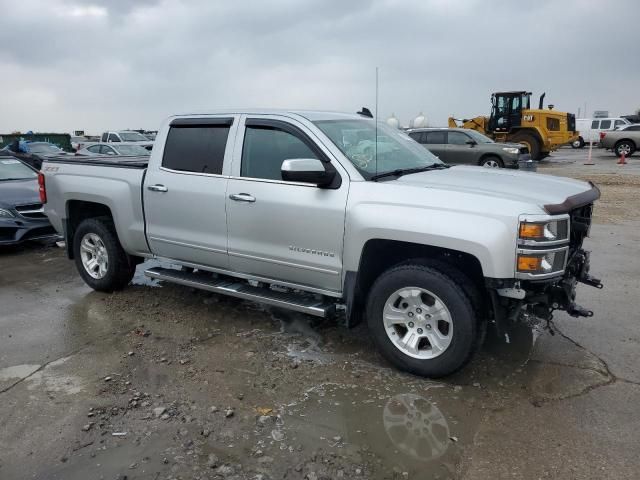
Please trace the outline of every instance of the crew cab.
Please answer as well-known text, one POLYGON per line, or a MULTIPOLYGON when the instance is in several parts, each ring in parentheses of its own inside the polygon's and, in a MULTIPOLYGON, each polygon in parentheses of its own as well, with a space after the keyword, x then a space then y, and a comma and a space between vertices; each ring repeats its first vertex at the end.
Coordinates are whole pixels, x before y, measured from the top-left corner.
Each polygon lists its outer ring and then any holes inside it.
POLYGON ((600 194, 593 184, 564 178, 473 166, 448 166, 401 131, 370 118, 365 110, 359 113, 253 110, 172 116, 163 124, 150 157, 94 157, 90 160, 47 159, 40 180, 45 211, 55 228, 66 237, 68 253, 86 284, 99 291, 114 291, 127 286, 138 264, 149 258, 165 258, 182 269, 151 267, 144 272, 150 277, 319 316, 340 315, 349 327, 365 319, 376 344, 387 359, 403 370, 430 377, 449 375, 467 363, 481 343, 487 323, 516 320, 526 313, 550 320, 553 310, 565 310, 576 317, 593 315, 575 303, 575 283, 602 284, 589 275, 589 254, 581 246, 589 231, 593 204, 600 194))

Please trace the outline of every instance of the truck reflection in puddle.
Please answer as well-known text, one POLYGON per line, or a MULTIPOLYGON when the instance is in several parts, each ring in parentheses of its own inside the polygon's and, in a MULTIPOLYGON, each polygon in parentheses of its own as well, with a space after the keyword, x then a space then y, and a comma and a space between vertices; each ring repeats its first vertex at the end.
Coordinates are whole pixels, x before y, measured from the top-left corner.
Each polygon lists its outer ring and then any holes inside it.
MULTIPOLYGON (((461 454, 457 446, 471 440, 480 420, 478 415, 466 419, 464 403, 450 395, 451 391, 436 384, 423 385, 415 391, 429 392, 425 396, 415 393, 394 393, 395 389, 408 389, 400 384, 391 385, 383 383, 374 387, 366 387, 362 385, 326 384, 315 387, 305 394, 303 400, 282 407, 277 439, 286 439, 287 444, 300 445, 305 449, 323 449, 336 452, 352 459, 354 463, 377 463, 385 468, 407 472, 412 476, 419 473, 422 479, 452 474, 461 454), (448 419, 431 398, 432 394, 451 410, 456 425, 456 438, 451 435, 448 419)), ((384 479, 387 472, 377 471, 384 479)))
POLYGON ((437 407, 423 397, 415 394, 398 394, 387 401, 383 413, 383 424, 388 437, 396 448, 406 455, 422 461, 435 459, 440 457, 447 451, 450 441, 449 427, 445 417, 437 407))

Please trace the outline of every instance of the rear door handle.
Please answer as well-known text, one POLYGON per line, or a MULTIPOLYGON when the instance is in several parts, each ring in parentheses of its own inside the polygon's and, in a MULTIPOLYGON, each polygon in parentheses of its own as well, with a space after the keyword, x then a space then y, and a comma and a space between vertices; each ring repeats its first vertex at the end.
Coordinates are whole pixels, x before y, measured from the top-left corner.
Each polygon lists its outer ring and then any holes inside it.
POLYGON ((239 193, 237 194, 231 194, 230 193, 229 198, 235 201, 252 203, 256 201, 256 198, 246 193, 239 193))
POLYGON ((166 186, 158 184, 154 184, 156 185, 150 185, 146 188, 148 188, 148 190, 158 192, 167 192, 168 190, 168 188, 166 186))

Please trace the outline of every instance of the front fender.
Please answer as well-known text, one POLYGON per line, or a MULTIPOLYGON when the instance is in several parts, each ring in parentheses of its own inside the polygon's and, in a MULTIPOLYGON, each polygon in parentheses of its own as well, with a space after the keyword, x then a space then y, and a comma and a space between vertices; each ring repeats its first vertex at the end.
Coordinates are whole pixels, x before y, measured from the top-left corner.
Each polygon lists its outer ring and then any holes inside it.
POLYGON ((401 241, 453 250, 469 254, 478 259, 485 277, 500 278, 513 278, 517 226, 518 218, 500 216, 411 206, 367 203, 358 205, 348 214, 345 235, 345 250, 344 257, 345 271, 357 271, 362 251, 367 241, 374 239, 401 241))

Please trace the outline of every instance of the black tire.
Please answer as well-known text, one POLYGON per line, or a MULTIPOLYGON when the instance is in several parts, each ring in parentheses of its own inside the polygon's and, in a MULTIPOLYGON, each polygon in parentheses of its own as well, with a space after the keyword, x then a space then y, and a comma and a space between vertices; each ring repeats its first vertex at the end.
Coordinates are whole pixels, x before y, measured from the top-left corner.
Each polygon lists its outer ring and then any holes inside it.
POLYGON ((480 159, 479 164, 479 165, 484 167, 488 163, 493 161, 497 164, 497 168, 504 168, 504 163, 501 158, 495 155, 488 155, 480 159))
POLYGON ((571 147, 575 149, 579 149, 584 148, 585 144, 584 140, 580 135, 577 140, 571 143, 571 147))
POLYGON ((614 152, 618 158, 622 155, 623 149, 629 153, 625 153, 625 156, 628 157, 632 156, 636 149, 635 145, 632 141, 628 140, 621 140, 616 143, 614 148, 614 152))
POLYGON ((123 249, 118 239, 112 220, 108 217, 99 217, 83 220, 75 231, 73 242, 73 249, 76 266, 85 283, 95 290, 105 292, 110 292, 124 288, 132 280, 135 270, 135 259, 127 254, 123 249), (81 252, 81 241, 88 233, 97 235, 105 247, 108 258, 106 274, 101 278, 95 278, 84 268, 81 252))
POLYGON ((418 375, 433 378, 447 376, 462 368, 471 358, 479 344, 479 330, 475 312, 470 299, 452 277, 426 264, 415 263, 396 266, 383 273, 375 282, 369 292, 366 309, 367 322, 374 341, 384 357, 399 369, 418 375), (383 312, 386 301, 396 291, 407 287, 416 287, 426 289, 439 297, 451 314, 453 332, 450 345, 439 355, 430 359, 421 359, 412 357, 402 352, 390 339, 385 330, 383 319, 383 312))
POLYGON ((541 143, 539 139, 536 135, 526 132, 521 132, 514 135, 509 141, 516 143, 523 143, 528 147, 531 159, 535 160, 539 160, 542 158, 541 153, 542 147, 541 143))

